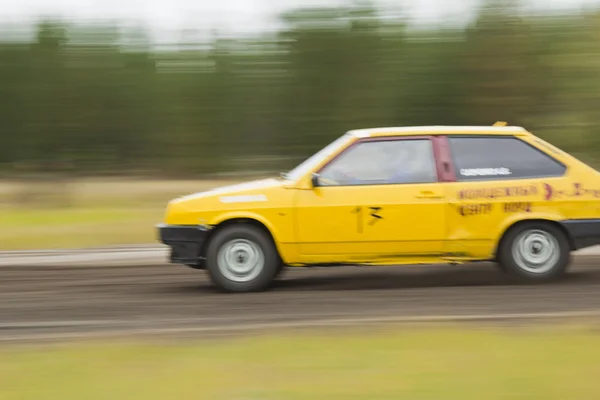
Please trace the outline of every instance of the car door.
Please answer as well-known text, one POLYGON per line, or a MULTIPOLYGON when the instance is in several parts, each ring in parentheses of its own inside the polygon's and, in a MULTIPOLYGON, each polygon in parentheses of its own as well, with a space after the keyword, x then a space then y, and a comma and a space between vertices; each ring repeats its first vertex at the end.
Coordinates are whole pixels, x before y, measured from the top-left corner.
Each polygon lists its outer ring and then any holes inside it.
POLYGON ((330 261, 335 262, 380 260, 384 258, 439 256, 443 249, 446 234, 445 217, 446 201, 438 180, 433 141, 431 137, 413 137, 409 138, 372 138, 359 140, 328 163, 318 172, 320 185, 312 189, 299 191, 296 206, 296 217, 297 235, 301 253, 306 262, 330 261))

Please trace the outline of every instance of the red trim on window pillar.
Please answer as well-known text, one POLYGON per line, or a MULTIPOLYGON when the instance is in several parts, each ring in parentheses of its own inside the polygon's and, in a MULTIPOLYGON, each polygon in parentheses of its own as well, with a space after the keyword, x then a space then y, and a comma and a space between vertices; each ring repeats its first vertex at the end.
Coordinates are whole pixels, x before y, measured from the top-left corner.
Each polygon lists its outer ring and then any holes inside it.
POLYGON ((435 157, 436 155, 436 168, 438 172, 438 178, 440 182, 457 182, 454 166, 452 160, 449 142, 446 136, 437 136, 433 138, 435 157))

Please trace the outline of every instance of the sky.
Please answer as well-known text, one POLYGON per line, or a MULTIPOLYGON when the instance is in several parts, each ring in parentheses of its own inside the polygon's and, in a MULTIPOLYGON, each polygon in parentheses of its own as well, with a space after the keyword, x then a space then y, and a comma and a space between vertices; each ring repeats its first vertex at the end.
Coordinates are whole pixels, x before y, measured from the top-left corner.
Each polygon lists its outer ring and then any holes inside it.
MULTIPOLYGON (((228 32, 243 33, 254 32, 275 27, 276 16, 283 11, 301 6, 333 5, 347 3, 347 0, 0 0, 0 20, 15 23, 44 16, 54 16, 78 20, 113 19, 140 22, 148 27, 158 41, 170 32, 192 27, 208 31, 217 29, 228 32)), ((415 23, 437 23, 445 21, 465 22, 472 15, 480 0, 375 0, 376 3, 398 10, 402 8, 404 15, 408 15, 415 23)), ((600 5, 600 0, 527 0, 535 7, 542 9, 560 10, 585 6, 600 5)))

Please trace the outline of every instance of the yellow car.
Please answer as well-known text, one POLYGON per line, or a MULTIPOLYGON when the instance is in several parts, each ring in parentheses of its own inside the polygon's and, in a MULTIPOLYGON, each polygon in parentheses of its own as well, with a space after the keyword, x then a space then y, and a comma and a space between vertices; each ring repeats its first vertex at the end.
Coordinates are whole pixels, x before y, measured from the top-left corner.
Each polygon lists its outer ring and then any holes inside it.
POLYGON ((492 126, 437 126, 365 129, 348 132, 281 177, 219 188, 175 199, 168 204, 164 220, 158 227, 160 241, 171 247, 171 262, 207 270, 212 282, 222 290, 240 292, 266 290, 285 266, 456 264, 475 261, 495 261, 508 275, 530 282, 543 282, 561 277, 569 267, 572 251, 600 243, 600 174, 594 169, 522 128, 499 123, 492 126))

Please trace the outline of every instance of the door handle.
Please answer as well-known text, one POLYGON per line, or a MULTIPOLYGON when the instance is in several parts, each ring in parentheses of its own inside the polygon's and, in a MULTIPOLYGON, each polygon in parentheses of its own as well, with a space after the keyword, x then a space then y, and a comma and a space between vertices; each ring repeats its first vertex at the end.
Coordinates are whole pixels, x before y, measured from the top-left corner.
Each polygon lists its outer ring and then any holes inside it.
POLYGON ((426 199, 440 199, 444 198, 444 196, 439 194, 437 194, 431 191, 424 191, 415 196, 417 197, 415 198, 426 199))

